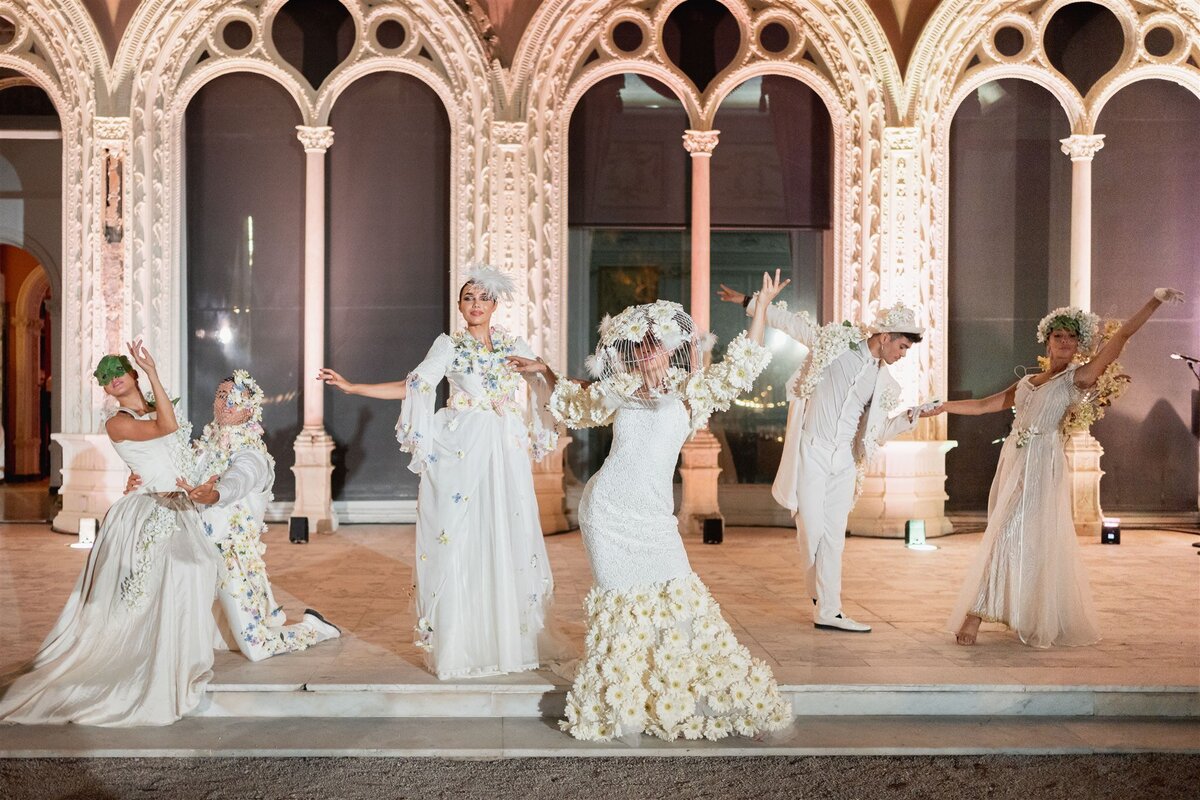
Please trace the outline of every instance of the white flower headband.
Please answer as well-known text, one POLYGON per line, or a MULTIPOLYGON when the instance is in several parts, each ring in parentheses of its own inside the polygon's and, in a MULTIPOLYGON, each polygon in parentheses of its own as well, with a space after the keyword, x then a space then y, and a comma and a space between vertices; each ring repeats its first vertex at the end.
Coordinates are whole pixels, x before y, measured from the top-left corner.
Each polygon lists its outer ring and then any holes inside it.
POLYGON ((467 284, 475 284, 483 288, 491 298, 511 301, 518 287, 512 276, 498 269, 482 263, 476 263, 468 266, 467 277, 467 284))
POLYGON ((1083 350, 1090 350, 1100 329, 1100 319, 1098 315, 1073 307, 1058 307, 1042 318, 1037 327, 1037 342, 1043 344, 1048 340, 1052 331, 1060 329, 1073 333, 1078 337, 1079 347, 1083 350))
POLYGON ((232 409, 247 409, 251 411, 250 422, 261 422, 263 401, 265 396, 262 389, 246 370, 240 369, 234 371, 231 378, 232 386, 226 398, 226 405, 232 409))

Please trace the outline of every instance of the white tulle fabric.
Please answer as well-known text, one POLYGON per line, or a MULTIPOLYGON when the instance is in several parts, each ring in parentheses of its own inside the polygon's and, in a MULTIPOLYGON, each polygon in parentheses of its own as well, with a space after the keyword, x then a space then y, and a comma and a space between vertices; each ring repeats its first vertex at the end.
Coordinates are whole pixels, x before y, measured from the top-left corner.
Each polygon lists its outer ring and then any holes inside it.
MULTIPOLYGON (((515 397, 524 382, 504 361, 510 355, 535 357, 524 342, 495 327, 490 351, 467 333, 438 336, 424 361, 408 376, 408 391, 396 430, 403 451, 413 454, 409 469, 421 475, 416 536, 416 644, 426 652, 427 667, 441 678, 490 675, 532 669, 561 656, 543 634, 554 587, 540 525, 530 459, 539 459, 554 448, 557 435, 536 411, 527 422, 515 397), (451 384, 448 406, 435 412, 435 387, 445 377, 451 384)), ((540 377, 531 383, 539 407, 543 406, 549 389, 540 377)))
POLYGON ((203 533, 199 515, 174 484, 183 471, 175 454, 187 449, 186 433, 147 441, 114 443, 115 449, 130 468, 144 480, 140 490, 119 499, 105 516, 94 546, 66 606, 34 659, 17 673, 0 680, 0 720, 33 724, 74 723, 109 726, 167 725, 199 705, 210 677, 216 629, 212 612, 219 565, 216 552, 203 533))
POLYGON ((1068 471, 1060 425, 1068 408, 1083 397, 1074 384, 1075 365, 1040 386, 1033 386, 1028 376, 1017 383, 1016 414, 1012 432, 1004 442, 989 499, 988 526, 947 625, 956 632, 968 613, 1012 628, 1024 644, 1040 648, 1056 645, 1087 645, 1100 640, 1097 618, 1074 530, 1068 471))
MULTIPOLYGON (((702 581, 692 572, 674 514, 672 483, 675 464, 694 421, 679 396, 662 397, 654 405, 622 404, 596 384, 586 390, 568 380, 559 380, 549 406, 564 424, 577 428, 613 422, 613 443, 603 466, 586 485, 579 509, 580 527, 596 584, 585 602, 588 620, 585 653, 569 696, 562 728, 578 739, 603 740, 645 732, 668 740, 680 737, 718 739, 736 732, 746 735, 783 728, 791 721, 791 707, 779 694, 769 668, 739 644, 702 581)), ((697 373, 688 381, 694 392, 706 399, 705 414, 750 386, 770 355, 749 341, 729 352, 740 354, 738 362, 725 361, 697 373), (707 398, 729 398, 712 404, 707 398)))

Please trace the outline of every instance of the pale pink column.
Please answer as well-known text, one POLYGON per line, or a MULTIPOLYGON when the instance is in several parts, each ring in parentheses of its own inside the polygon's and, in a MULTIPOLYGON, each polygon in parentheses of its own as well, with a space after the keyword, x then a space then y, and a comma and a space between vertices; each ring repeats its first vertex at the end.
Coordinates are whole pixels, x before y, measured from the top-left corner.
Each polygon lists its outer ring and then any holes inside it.
POLYGON ((710 175, 711 157, 719 139, 719 130, 687 130, 683 136, 684 147, 691 156, 692 183, 691 202, 691 279, 690 312, 697 330, 708 331, 710 326, 711 198, 710 175))
POLYGON ((304 147, 306 155, 306 167, 304 245, 304 321, 303 372, 305 381, 303 395, 303 426, 310 429, 323 429, 323 386, 312 381, 322 366, 325 340, 325 172, 326 152, 333 142, 334 134, 331 127, 297 126, 298 137, 304 147))
POLYGON ((1091 210, 1092 203, 1091 170, 1093 157, 1103 146, 1104 135, 1085 135, 1079 134, 1061 140, 1061 151, 1070 157, 1072 162, 1072 179, 1070 249, 1070 304, 1090 311, 1091 301, 1091 245, 1092 233, 1091 210))
POLYGON ((333 440, 323 427, 324 385, 315 379, 323 363, 325 344, 325 240, 326 152, 333 142, 333 129, 327 126, 297 126, 297 134, 306 154, 304 249, 304 324, 302 392, 303 398, 303 427, 294 445, 295 463, 292 469, 296 479, 296 499, 291 516, 308 518, 310 529, 323 533, 333 532, 339 525, 332 508, 331 485, 333 440))

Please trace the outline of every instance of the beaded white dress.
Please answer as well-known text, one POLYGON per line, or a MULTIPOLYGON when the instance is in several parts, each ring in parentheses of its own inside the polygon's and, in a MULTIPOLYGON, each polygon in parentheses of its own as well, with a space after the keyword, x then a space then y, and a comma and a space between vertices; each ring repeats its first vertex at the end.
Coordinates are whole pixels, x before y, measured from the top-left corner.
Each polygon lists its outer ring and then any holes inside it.
MULTIPOLYGON (((544 422, 537 412, 527 418, 517 401, 517 391, 525 386, 521 375, 508 367, 507 356, 536 357, 524 341, 494 326, 491 351, 467 332, 438 336, 423 362, 407 377, 407 396, 396 428, 402 451, 413 454, 409 469, 420 475, 416 537, 416 643, 426 654, 427 667, 441 679, 490 675, 534 669, 561 656, 544 632, 554 586, 540 523, 530 464, 554 449, 558 435, 547 414, 544 422), (435 387, 445 377, 451 386, 447 407, 435 411, 435 387)), ((545 381, 540 376, 530 381, 540 409, 549 392, 545 381)))
POLYGON ((173 434, 147 441, 113 443, 118 454, 144 482, 138 490, 119 499, 106 514, 84 568, 62 612, 34 659, 18 672, 0 680, 0 720, 33 724, 75 723, 104 726, 167 725, 198 706, 210 678, 216 629, 212 611, 219 567, 218 555, 203 533, 199 513, 176 485, 176 478, 186 474, 189 444, 186 427, 173 434))
POLYGON ((673 474, 683 443, 715 410, 722 409, 750 386, 769 360, 768 352, 742 335, 730 345, 726 359, 693 374, 679 395, 666 396, 651 404, 625 404, 600 382, 587 387, 560 378, 550 401, 551 412, 568 427, 579 428, 611 423, 614 429, 611 449, 602 467, 586 485, 579 509, 580 528, 596 583, 585 601, 588 624, 584 655, 568 698, 562 729, 579 739, 600 740, 645 733, 665 739, 718 739, 736 732, 747 736, 788 726, 792 717, 791 705, 780 696, 769 667, 738 643, 706 586, 691 569, 674 514, 673 474))
POLYGON ((1060 426, 1069 408, 1082 400, 1082 393, 1074 384, 1075 364, 1039 386, 1033 386, 1028 375, 1017 384, 1013 430, 1004 442, 990 494, 987 528, 948 623, 949 630, 958 631, 967 614, 1009 626, 1025 644, 1042 649, 1054 645, 1088 645, 1100 639, 1098 622, 1073 523, 1068 468, 1060 426))

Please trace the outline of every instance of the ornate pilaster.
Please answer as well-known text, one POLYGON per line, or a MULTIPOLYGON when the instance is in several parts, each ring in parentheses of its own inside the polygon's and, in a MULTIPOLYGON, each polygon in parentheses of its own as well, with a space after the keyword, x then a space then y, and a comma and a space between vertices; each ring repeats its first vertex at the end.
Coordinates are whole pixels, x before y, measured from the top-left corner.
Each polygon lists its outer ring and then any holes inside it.
MULTIPOLYGON (((938 383, 933 355, 940 345, 931 264, 921 261, 919 131, 912 127, 890 127, 883 130, 883 169, 880 307, 886 307, 900 301, 916 309, 918 320, 927 329, 926 338, 889 370, 901 385, 903 408, 936 395, 938 383)), ((924 420, 912 435, 886 445, 866 476, 863 491, 850 516, 848 529, 853 534, 902 537, 907 520, 924 520, 928 537, 952 532, 952 526, 945 513, 945 454, 957 444, 944 438, 937 425, 924 420)))
MULTIPOLYGON (((1070 304, 1087 310, 1091 309, 1092 181, 1092 160, 1103 146, 1104 136, 1076 134, 1061 140, 1061 151, 1072 160, 1070 279, 1070 304)), ((1099 535, 1103 516, 1100 501, 1100 485, 1103 472, 1099 464, 1104 450, 1088 430, 1071 435, 1067 441, 1065 447, 1071 478, 1072 512, 1077 534, 1082 536, 1099 535)))
MULTIPOLYGON (((711 176, 711 157, 719 141, 719 130, 687 130, 683 135, 683 145, 691 157, 691 265, 690 312, 697 331, 706 331, 710 328, 711 176)), ((701 517, 721 516, 718 491, 720 443, 706 427, 699 432, 683 446, 680 472, 682 483, 682 498, 678 517, 681 533, 699 533, 701 517)))
POLYGON ((528 185, 525 177, 528 170, 526 144, 527 124, 518 122, 496 122, 491 125, 492 143, 490 165, 490 228, 488 232, 488 261, 494 266, 514 273, 518 284, 518 292, 514 303, 501 305, 497 312, 497 321, 512 331, 527 338, 535 352, 544 355, 548 331, 542 331, 536 323, 537 311, 547 299, 544 284, 536 280, 530 280, 530 265, 528 225, 528 185))
POLYGON ((333 129, 327 126, 297 126, 297 135, 306 152, 306 178, 304 244, 304 329, 302 391, 303 395, 303 427, 294 445, 295 463, 292 469, 296 479, 296 498, 292 516, 308 518, 310 528, 321 533, 332 533, 339 526, 332 505, 331 486, 333 439, 323 427, 324 385, 314 380, 323 361, 325 348, 325 320, 326 152, 333 143, 333 129))

